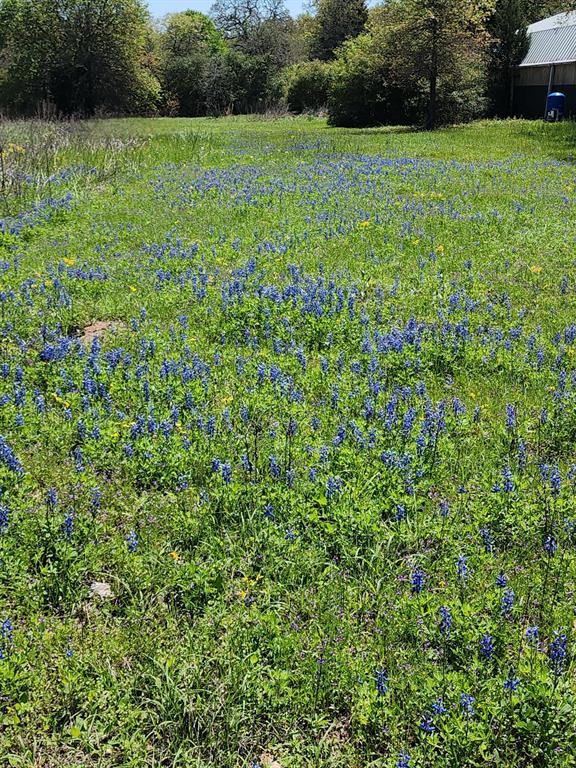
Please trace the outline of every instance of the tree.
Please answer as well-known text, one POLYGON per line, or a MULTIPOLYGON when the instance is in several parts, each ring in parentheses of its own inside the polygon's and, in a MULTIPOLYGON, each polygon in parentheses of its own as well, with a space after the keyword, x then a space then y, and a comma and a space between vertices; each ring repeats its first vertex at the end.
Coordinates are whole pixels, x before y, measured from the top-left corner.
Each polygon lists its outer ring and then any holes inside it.
POLYGON ((219 73, 226 73, 227 80, 233 83, 233 111, 263 111, 280 96, 280 70, 292 61, 294 23, 286 10, 283 0, 217 0, 211 8, 211 14, 217 27, 224 35, 231 47, 231 53, 226 66, 219 69, 219 73))
POLYGON ((211 9, 211 15, 218 29, 239 48, 246 53, 258 53, 254 49, 255 42, 253 38, 258 37, 257 31, 266 23, 288 22, 289 16, 284 4, 284 0, 216 0, 211 9))
POLYGON ((299 113, 321 109, 327 107, 332 64, 316 60, 299 62, 286 69, 283 74, 284 80, 284 96, 288 107, 291 111, 299 113))
POLYGON ((27 112, 33 111, 42 100, 52 102, 61 111, 67 113, 78 112, 91 114, 100 109, 127 112, 138 112, 153 108, 159 92, 159 86, 147 65, 150 29, 148 13, 141 0, 0 0, 0 11, 5 27, 2 54, 7 63, 2 99, 8 105, 27 112))
POLYGON ((311 57, 323 60, 329 60, 333 58, 338 47, 347 40, 358 36, 364 28, 368 18, 368 10, 365 0, 316 0, 316 14, 311 32, 310 49, 311 57))
POLYGON ((212 58, 224 55, 227 50, 226 42, 210 18, 196 11, 187 11, 180 13, 170 14, 164 20, 159 42, 159 73, 163 88, 165 101, 169 104, 175 104, 180 115, 190 116, 206 114, 207 105, 206 71, 212 58))
POLYGON ((450 100, 462 98, 456 94, 469 90, 472 96, 474 86, 482 82, 483 60, 487 38, 484 29, 488 6, 476 0, 406 0, 396 5, 396 19, 389 50, 393 63, 393 71, 396 82, 415 85, 421 82, 426 86, 426 126, 431 130, 440 122, 450 121, 450 100), (444 108, 444 114, 440 114, 440 102, 444 108))
POLYGON ((389 124, 400 124, 413 122, 418 118, 414 109, 412 88, 407 85, 402 89, 397 88, 392 71, 391 40, 394 28, 397 23, 396 6, 381 6, 371 15, 364 33, 344 43, 337 52, 337 57, 331 66, 331 78, 329 92, 329 121, 333 126, 356 127, 389 124))
POLYGON ((467 0, 392 0, 372 11, 364 34, 345 43, 339 50, 332 71, 329 105, 329 119, 332 124, 356 126, 362 125, 420 123, 432 128, 439 124, 468 119, 481 113, 484 106, 482 56, 484 44, 481 18, 476 5, 468 4, 467 0))
POLYGON ((62 33, 55 5, 51 0, 36 0, 36 2, 24 2, 20 0, 3 0, 0 4, 0 36, 1 56, 4 74, 2 80, 0 95, 0 102, 5 107, 20 111, 31 112, 41 104, 51 101, 51 75, 57 64, 57 51, 62 48, 62 33))

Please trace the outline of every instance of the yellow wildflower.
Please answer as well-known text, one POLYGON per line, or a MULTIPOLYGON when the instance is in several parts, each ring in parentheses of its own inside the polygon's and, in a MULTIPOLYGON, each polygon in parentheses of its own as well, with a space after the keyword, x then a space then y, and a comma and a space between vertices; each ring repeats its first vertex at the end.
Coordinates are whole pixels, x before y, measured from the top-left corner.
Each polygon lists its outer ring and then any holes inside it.
POLYGON ((533 265, 530 267, 530 271, 534 274, 540 274, 542 271, 542 266, 538 265, 533 265))

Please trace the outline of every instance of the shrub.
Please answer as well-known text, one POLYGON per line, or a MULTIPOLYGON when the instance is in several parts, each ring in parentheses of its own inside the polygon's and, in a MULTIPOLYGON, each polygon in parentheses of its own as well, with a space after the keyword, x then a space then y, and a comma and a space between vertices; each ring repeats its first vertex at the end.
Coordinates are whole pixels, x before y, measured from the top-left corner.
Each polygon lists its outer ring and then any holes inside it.
POLYGON ((355 127, 384 124, 409 122, 398 88, 393 83, 386 60, 385 52, 377 42, 375 36, 367 33, 347 43, 341 48, 338 58, 332 66, 332 75, 329 96, 329 121, 331 125, 345 127, 355 127))
POLYGON ((331 66, 318 60, 296 63, 284 72, 284 97, 290 110, 299 113, 321 109, 327 106, 330 83, 331 66))

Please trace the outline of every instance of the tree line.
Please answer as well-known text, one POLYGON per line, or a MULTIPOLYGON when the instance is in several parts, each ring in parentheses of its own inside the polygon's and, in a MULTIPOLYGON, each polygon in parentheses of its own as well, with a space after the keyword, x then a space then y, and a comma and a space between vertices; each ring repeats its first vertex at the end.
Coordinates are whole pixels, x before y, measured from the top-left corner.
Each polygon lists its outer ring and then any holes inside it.
POLYGON ((310 11, 292 19, 282 0, 216 0, 208 16, 193 10, 169 14, 159 22, 152 20, 143 0, 0 0, 0 110, 7 114, 31 115, 47 109, 61 115, 128 114, 155 114, 197 116, 262 112, 281 106, 296 112, 327 110, 332 125, 422 124, 431 127, 484 115, 505 116, 510 113, 510 69, 521 60, 527 48, 526 25, 548 15, 568 9, 572 3, 552 0, 389 0, 369 9, 365 0, 315 0, 310 11))

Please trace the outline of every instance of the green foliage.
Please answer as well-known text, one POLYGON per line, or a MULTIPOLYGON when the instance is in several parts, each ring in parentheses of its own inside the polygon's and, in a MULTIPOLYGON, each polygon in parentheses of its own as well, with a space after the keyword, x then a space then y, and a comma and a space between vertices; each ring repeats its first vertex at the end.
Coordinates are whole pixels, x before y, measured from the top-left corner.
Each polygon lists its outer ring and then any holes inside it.
POLYGON ((333 65, 329 99, 329 121, 334 126, 355 127, 410 122, 411 114, 405 110, 410 105, 402 103, 402 93, 395 87, 387 54, 387 30, 378 27, 345 44, 333 65))
POLYGON ((295 64, 284 71, 284 97, 290 110, 299 113, 316 110, 327 107, 331 76, 331 66, 323 62, 317 60, 308 62, 302 62, 295 64))
POLYGON ((574 125, 498 121, 422 133, 391 128, 331 131, 314 117, 225 119, 117 120, 59 124, 3 122, 0 143, 17 154, 17 171, 35 179, 2 219, 0 246, 0 629, 0 753, 8 766, 139 768, 144 765, 249 767, 346 768, 368 765, 396 768, 402 751, 416 768, 503 766, 507 768, 574 768, 576 702, 573 587, 576 574, 575 468, 576 330, 573 323, 574 125), (560 628, 568 636, 564 669, 551 664, 551 644, 560 628), (93 345, 84 330, 96 320, 114 322, 93 345), (439 608, 449 606, 453 620, 448 636, 439 627, 439 608), (36 144, 44 138, 49 156, 49 187, 36 144), (502 613, 503 592, 510 587, 516 595, 510 613, 502 613), (8 444, 24 467, 23 476, 9 467, 8 444), (483 657, 479 644, 486 633, 492 637, 493 655, 483 657), (212 467, 215 458, 230 464, 230 481, 212 467), (509 465, 514 490, 497 490, 509 465), (419 567, 426 573, 420 593, 411 583, 419 567), (462 694, 475 696, 472 715, 462 708, 462 694), (547 530, 554 534, 557 550, 545 549, 547 530), (506 424, 508 403, 516 404, 513 425, 506 424), (517 689, 504 688, 512 666, 517 689), (526 628, 538 624, 539 636, 527 639, 526 628), (271 475, 272 453, 282 472, 271 475), (34 209, 49 197, 54 207, 34 209), (549 482, 558 470, 559 491, 549 482), (69 206, 55 202, 69 192, 69 206))
POLYGON ((147 14, 141 0, 121 0, 111 3, 106 0, 3 0, 0 9, 5 26, 2 55, 5 60, 5 75, 0 100, 5 107, 28 113, 38 110, 43 103, 51 104, 62 113, 93 113, 97 111, 132 112, 146 112, 154 109, 159 98, 159 85, 146 64, 149 31, 147 14))
POLYGON ((403 0, 382 7, 372 14, 365 34, 344 46, 339 53, 334 70, 330 101, 330 122, 334 125, 362 125, 420 123, 432 128, 436 125, 467 120, 481 115, 484 109, 482 66, 483 39, 481 35, 481 21, 476 17, 477 8, 466 0, 456 3, 449 0, 403 0))
POLYGON ((310 38, 310 51, 312 57, 322 60, 329 60, 334 58, 337 50, 345 41, 358 36, 363 30, 368 18, 368 12, 366 0, 316 0, 316 12, 310 38))
POLYGON ((159 39, 159 71, 163 88, 163 96, 170 110, 184 116, 204 115, 208 111, 207 103, 210 96, 212 84, 208 82, 208 73, 213 67, 212 61, 224 57, 227 52, 226 42, 211 20, 203 14, 191 10, 176 14, 171 14, 164 20, 164 27, 159 39))

